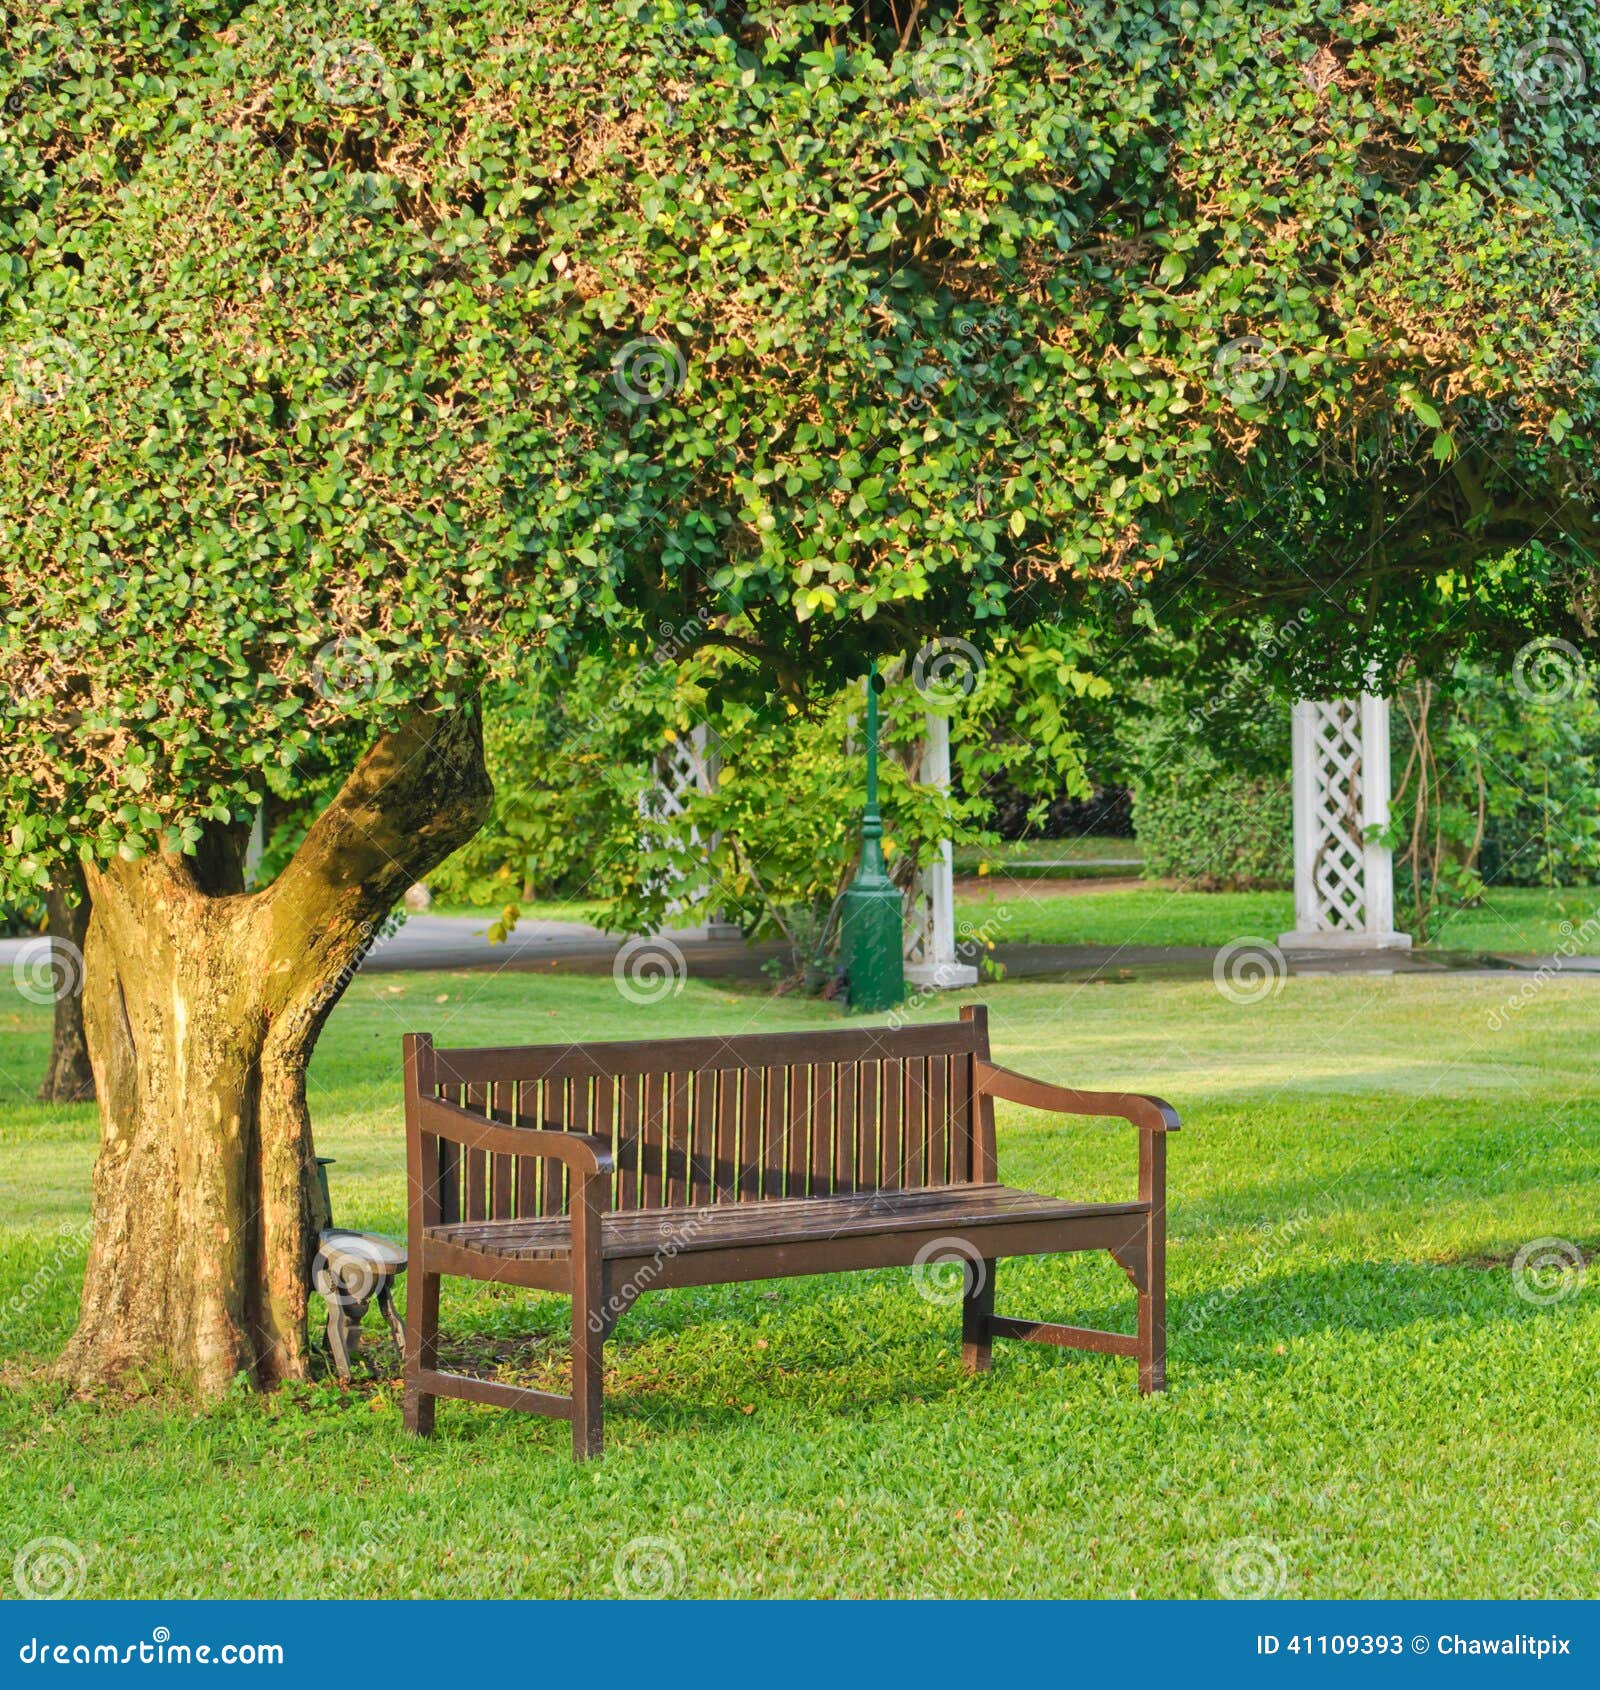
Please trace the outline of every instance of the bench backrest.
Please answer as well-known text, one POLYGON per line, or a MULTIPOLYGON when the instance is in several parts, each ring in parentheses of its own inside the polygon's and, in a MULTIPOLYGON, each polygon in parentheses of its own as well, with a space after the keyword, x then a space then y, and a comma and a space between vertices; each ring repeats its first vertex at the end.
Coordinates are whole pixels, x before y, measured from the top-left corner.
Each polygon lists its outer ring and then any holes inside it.
MULTIPOLYGON (((408 1093, 439 1097, 503 1125, 594 1133, 610 1142, 616 1170, 611 1202, 616 1210, 657 1209, 889 1190, 994 1179, 992 1105, 975 1093, 975 1064, 989 1057, 986 1010, 969 1005, 958 1021, 924 1025, 512 1048, 437 1049, 426 1034, 407 1039, 408 1093)), ((467 1149, 427 1134, 425 1167, 439 1157, 438 1217, 447 1222, 563 1214, 569 1194, 560 1161, 467 1149)))

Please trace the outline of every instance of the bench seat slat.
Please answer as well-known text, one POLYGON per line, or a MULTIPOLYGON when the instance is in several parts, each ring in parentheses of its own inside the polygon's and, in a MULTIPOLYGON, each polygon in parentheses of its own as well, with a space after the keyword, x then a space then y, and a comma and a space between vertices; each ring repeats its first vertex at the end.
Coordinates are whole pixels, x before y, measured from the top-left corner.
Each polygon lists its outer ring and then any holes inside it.
MULTIPOLYGON (((1137 1215, 1146 1209, 1141 1203, 1107 1204, 1075 1203, 994 1185, 958 1185, 845 1196, 772 1200, 756 1206, 719 1205, 685 1209, 607 1213, 602 1220, 602 1251, 607 1260, 647 1256, 665 1248, 675 1253, 728 1248, 746 1244, 820 1240, 945 1225, 969 1227, 1086 1216, 1137 1215)), ((566 1216, 546 1219, 445 1224, 428 1229, 427 1237, 492 1256, 513 1259, 546 1259, 567 1254, 570 1228, 566 1216)))

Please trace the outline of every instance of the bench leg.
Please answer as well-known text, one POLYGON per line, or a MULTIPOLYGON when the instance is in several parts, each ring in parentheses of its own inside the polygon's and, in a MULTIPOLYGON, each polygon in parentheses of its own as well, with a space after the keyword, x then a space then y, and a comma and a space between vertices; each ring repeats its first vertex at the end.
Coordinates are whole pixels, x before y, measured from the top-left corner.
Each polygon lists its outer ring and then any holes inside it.
POLYGON ((992 1339, 988 1321, 994 1308, 996 1260, 986 1259, 977 1264, 967 1264, 962 1306, 962 1367, 968 1373, 983 1373, 990 1371, 992 1356, 992 1339))
POLYGON ((1166 1389, 1165 1243, 1166 1221, 1166 1139, 1163 1133, 1141 1131, 1140 1198, 1151 1205, 1142 1245, 1145 1288, 1138 1295, 1138 1376, 1140 1392, 1147 1394, 1166 1389))
POLYGON ((600 1176, 591 1175, 575 1181, 570 1201, 572 1294, 571 1416, 574 1460, 581 1461, 601 1456, 603 1445, 603 1351, 607 1310, 607 1278, 601 1248, 602 1215, 610 1197, 600 1176))
POLYGON ((404 1368, 405 1379, 403 1421, 406 1430, 421 1437, 431 1435, 434 1429, 436 1398, 420 1390, 420 1376, 423 1370, 436 1371, 440 1283, 440 1275, 419 1271, 411 1275, 407 1299, 404 1368))
POLYGON ((583 1272, 575 1272, 572 1302, 572 1348, 571 1381, 573 1456, 578 1462, 601 1456, 603 1449, 603 1353, 605 1330, 603 1274, 597 1271, 583 1272))

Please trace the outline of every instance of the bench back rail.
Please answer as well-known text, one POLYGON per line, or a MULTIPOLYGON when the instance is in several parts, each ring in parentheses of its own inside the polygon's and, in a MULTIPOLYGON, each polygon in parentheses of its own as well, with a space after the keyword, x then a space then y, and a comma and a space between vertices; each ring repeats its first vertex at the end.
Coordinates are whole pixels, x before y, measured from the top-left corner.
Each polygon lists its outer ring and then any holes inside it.
MULTIPOLYGON (((974 1006, 958 1022, 924 1026, 504 1049, 437 1049, 421 1034, 408 1044, 415 1096, 441 1099, 501 1126, 596 1135, 609 1146, 614 1163, 609 1204, 614 1211, 670 1209, 994 1181, 993 1102, 979 1091, 979 1065, 988 1061, 988 1033, 983 1006, 974 1006)), ((421 1147, 429 1222, 502 1220, 564 1214, 571 1200, 571 1174, 561 1160, 463 1146, 423 1130, 421 1147)))

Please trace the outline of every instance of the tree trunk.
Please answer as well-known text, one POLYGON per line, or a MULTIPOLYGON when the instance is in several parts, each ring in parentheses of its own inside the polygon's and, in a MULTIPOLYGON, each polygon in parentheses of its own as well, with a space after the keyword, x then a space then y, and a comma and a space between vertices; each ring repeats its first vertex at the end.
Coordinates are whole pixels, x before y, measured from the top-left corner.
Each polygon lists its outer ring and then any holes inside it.
POLYGON ((242 892, 243 831, 212 832, 194 857, 166 855, 90 867, 91 915, 85 953, 85 1022, 100 1102, 101 1146, 93 1181, 94 1219, 79 1325, 57 1368, 78 1385, 120 1379, 135 1371, 172 1378, 214 1395, 242 1374, 261 1387, 307 1374, 309 1276, 320 1215, 305 1074, 318 1034, 389 911, 410 886, 477 831, 491 798, 475 716, 420 716, 376 742, 311 829, 293 860, 271 885, 253 895, 242 892))
POLYGON ((84 1032, 81 959, 84 948, 89 917, 88 895, 81 871, 73 864, 62 864, 46 894, 48 932, 55 948, 69 947, 76 956, 68 978, 70 987, 55 998, 52 1046, 46 1074, 38 1093, 39 1101, 49 1103, 75 1103, 95 1100, 95 1084, 84 1032))

